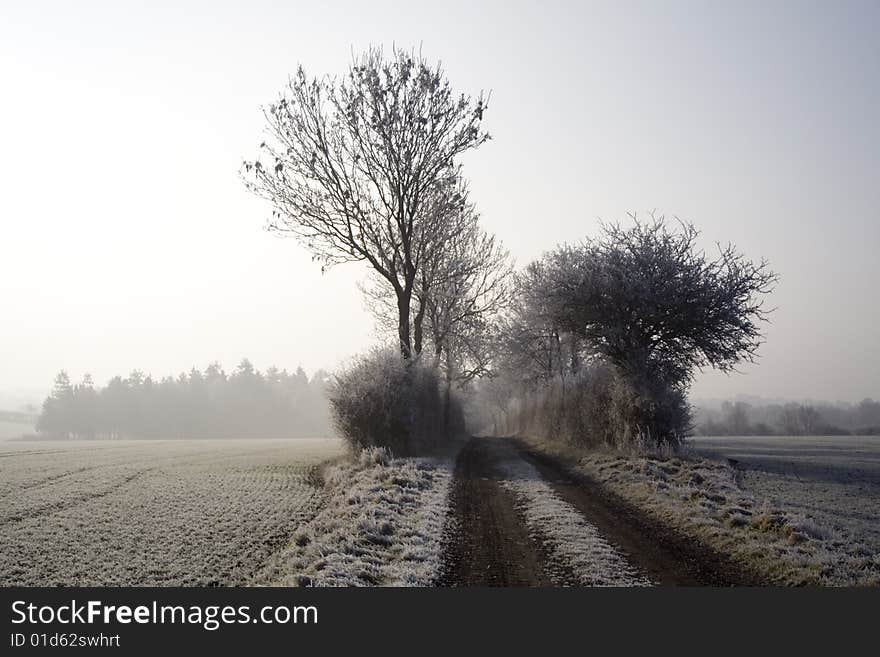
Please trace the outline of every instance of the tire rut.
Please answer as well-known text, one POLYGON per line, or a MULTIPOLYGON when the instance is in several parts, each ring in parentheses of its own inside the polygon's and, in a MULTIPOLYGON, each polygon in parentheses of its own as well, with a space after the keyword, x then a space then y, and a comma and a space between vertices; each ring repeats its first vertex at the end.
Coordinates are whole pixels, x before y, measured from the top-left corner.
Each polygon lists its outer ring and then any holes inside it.
POLYGON ((457 458, 450 507, 452 529, 447 536, 439 586, 552 586, 556 583, 544 565, 547 561, 546 554, 529 534, 522 516, 516 505, 515 496, 501 485, 484 440, 474 437, 463 447, 457 458))
POLYGON ((691 537, 682 534, 652 518, 585 475, 571 471, 550 456, 533 450, 520 441, 513 440, 521 456, 533 464, 560 498, 572 505, 636 566, 649 577, 661 585, 682 586, 755 586, 763 584, 758 578, 725 555, 691 537))
POLYGON ((550 456, 536 451, 518 440, 474 437, 467 442, 458 456, 450 502, 450 516, 439 586, 578 586, 579 578, 569 567, 553 557, 543 536, 529 531, 515 493, 503 485, 504 476, 500 473, 499 462, 511 449, 535 468, 557 497, 572 507, 637 570, 650 580, 661 585, 684 586, 708 585, 713 586, 760 585, 758 578, 725 556, 694 539, 665 526, 585 476, 570 470, 550 456), (505 440, 503 451, 497 447, 505 440))

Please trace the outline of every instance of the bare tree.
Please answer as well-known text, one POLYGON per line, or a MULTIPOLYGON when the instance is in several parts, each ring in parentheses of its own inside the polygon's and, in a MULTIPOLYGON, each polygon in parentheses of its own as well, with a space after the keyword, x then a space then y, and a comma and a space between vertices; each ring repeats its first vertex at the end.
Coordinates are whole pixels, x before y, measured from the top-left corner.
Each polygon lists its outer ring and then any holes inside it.
POLYGON ((454 95, 441 65, 431 66, 421 55, 396 50, 386 59, 381 49, 372 48, 353 62, 344 78, 309 79, 300 66, 277 101, 264 110, 269 138, 262 144, 263 158, 244 163, 243 172, 248 189, 274 204, 269 230, 296 235, 325 266, 352 261, 367 261, 393 293, 397 312, 397 331, 402 355, 408 359, 413 351, 410 314, 414 287, 425 258, 442 240, 441 218, 454 213, 463 200, 449 193, 459 176, 456 157, 490 138, 480 127, 487 102, 483 96, 454 95))
POLYGON ((431 265, 432 278, 425 277, 418 289, 420 303, 426 310, 431 345, 436 362, 445 362, 448 379, 464 382, 488 373, 491 354, 493 323, 497 315, 509 302, 511 292, 512 264, 508 253, 494 235, 487 233, 479 226, 478 215, 469 207, 461 213, 460 220, 456 224, 458 229, 434 255, 431 265))
POLYGON ((537 261, 530 264, 516 276, 514 298, 504 318, 504 326, 500 337, 508 369, 518 371, 522 382, 534 384, 558 377, 565 378, 569 364, 575 361, 569 353, 566 359, 565 342, 571 344, 562 327, 560 317, 561 311, 556 305, 558 297, 551 294, 551 280, 547 261, 537 261))
MULTIPOLYGON (((460 181, 456 186, 455 196, 465 200, 455 211, 441 216, 435 228, 436 246, 425 255, 413 289, 415 311, 412 316, 413 349, 415 354, 429 353, 434 365, 444 370, 447 380, 463 383, 488 373, 495 340, 489 338, 494 331, 494 318, 510 300, 511 292, 512 264, 508 253, 497 238, 482 229, 475 209, 467 200, 467 187, 460 181)), ((361 288, 370 300, 370 308, 379 323, 387 327, 395 299, 379 277, 374 276, 371 283, 361 288)))

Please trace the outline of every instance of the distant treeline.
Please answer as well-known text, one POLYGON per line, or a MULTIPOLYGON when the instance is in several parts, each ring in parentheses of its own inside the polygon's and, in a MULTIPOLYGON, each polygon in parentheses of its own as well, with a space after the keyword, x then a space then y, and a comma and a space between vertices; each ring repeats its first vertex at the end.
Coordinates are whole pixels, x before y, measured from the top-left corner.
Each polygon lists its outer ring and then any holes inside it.
POLYGON ((695 433, 699 435, 880 435, 880 401, 865 399, 857 404, 842 404, 820 403, 812 404, 790 403, 751 404, 744 402, 724 402, 720 408, 710 409, 697 407, 695 414, 695 433))
POLYGON ((8 422, 12 423, 29 424, 33 425, 36 420, 36 415, 23 411, 8 411, 0 410, 0 421, 8 422))
POLYGON ((67 373, 62 371, 57 375, 52 393, 45 401, 36 425, 37 432, 47 437, 89 439, 156 438, 280 438, 330 435, 325 389, 329 375, 320 370, 310 380, 301 367, 293 374, 273 367, 263 372, 257 371, 247 358, 229 375, 216 363, 209 365, 204 372, 194 368, 187 374, 155 380, 139 371, 132 372, 127 378, 113 377, 105 387, 95 387, 89 374, 79 384, 72 384, 67 373))

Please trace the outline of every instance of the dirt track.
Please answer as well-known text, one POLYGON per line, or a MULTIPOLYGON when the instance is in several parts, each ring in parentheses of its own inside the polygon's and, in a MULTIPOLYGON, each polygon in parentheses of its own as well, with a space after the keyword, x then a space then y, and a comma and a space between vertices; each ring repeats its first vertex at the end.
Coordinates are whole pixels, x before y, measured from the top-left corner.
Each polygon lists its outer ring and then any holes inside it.
POLYGON ((523 443, 499 438, 472 438, 458 455, 451 503, 452 529, 447 541, 441 586, 556 586, 577 585, 578 579, 575 572, 549 557, 545 537, 527 528, 523 513, 513 492, 503 485, 504 475, 500 463, 503 459, 522 458, 531 463, 552 488, 555 495, 572 506, 643 575, 655 583, 666 585, 705 585, 722 586, 760 584, 755 578, 722 555, 692 539, 677 534, 582 476, 568 471, 550 457, 531 451, 523 443))
POLYGON ((540 546, 530 538, 521 514, 516 507, 514 495, 500 486, 498 473, 493 464, 492 452, 486 438, 472 438, 460 452, 456 465, 451 504, 452 508, 454 533, 447 544, 441 586, 553 586, 554 582, 544 568, 545 559, 540 546))

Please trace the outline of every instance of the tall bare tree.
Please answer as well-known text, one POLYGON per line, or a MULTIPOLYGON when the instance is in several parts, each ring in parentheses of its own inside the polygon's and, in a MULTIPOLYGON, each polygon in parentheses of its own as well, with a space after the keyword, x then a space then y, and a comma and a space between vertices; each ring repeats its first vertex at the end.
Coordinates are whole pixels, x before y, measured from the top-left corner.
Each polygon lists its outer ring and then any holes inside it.
POLYGON ((460 175, 455 158, 490 138, 481 128, 487 98, 454 94, 441 65, 431 65, 419 54, 394 50, 389 58, 379 48, 372 48, 354 60, 344 78, 309 78, 300 66, 277 101, 264 110, 268 135, 258 159, 244 163, 243 174, 249 189, 274 205, 269 230, 296 235, 324 266, 353 261, 367 261, 393 293, 397 312, 397 330, 402 356, 409 359, 413 352, 411 309, 417 278, 425 260, 442 238, 438 217, 452 215, 463 200, 448 192, 460 175))
MULTIPOLYGON (((448 379, 463 383, 488 373, 490 357, 496 343, 490 339, 495 317, 511 298, 512 264, 508 253, 494 235, 489 234, 480 226, 479 217, 469 200, 466 185, 459 180, 446 194, 464 201, 454 207, 454 211, 438 214, 436 224, 432 231, 436 238, 434 247, 425 254, 413 288, 412 332, 414 354, 429 353, 434 365, 444 370, 448 379)), ((394 297, 378 276, 374 276, 372 282, 361 289, 370 300, 370 308, 381 326, 388 327, 394 306, 394 297)))

